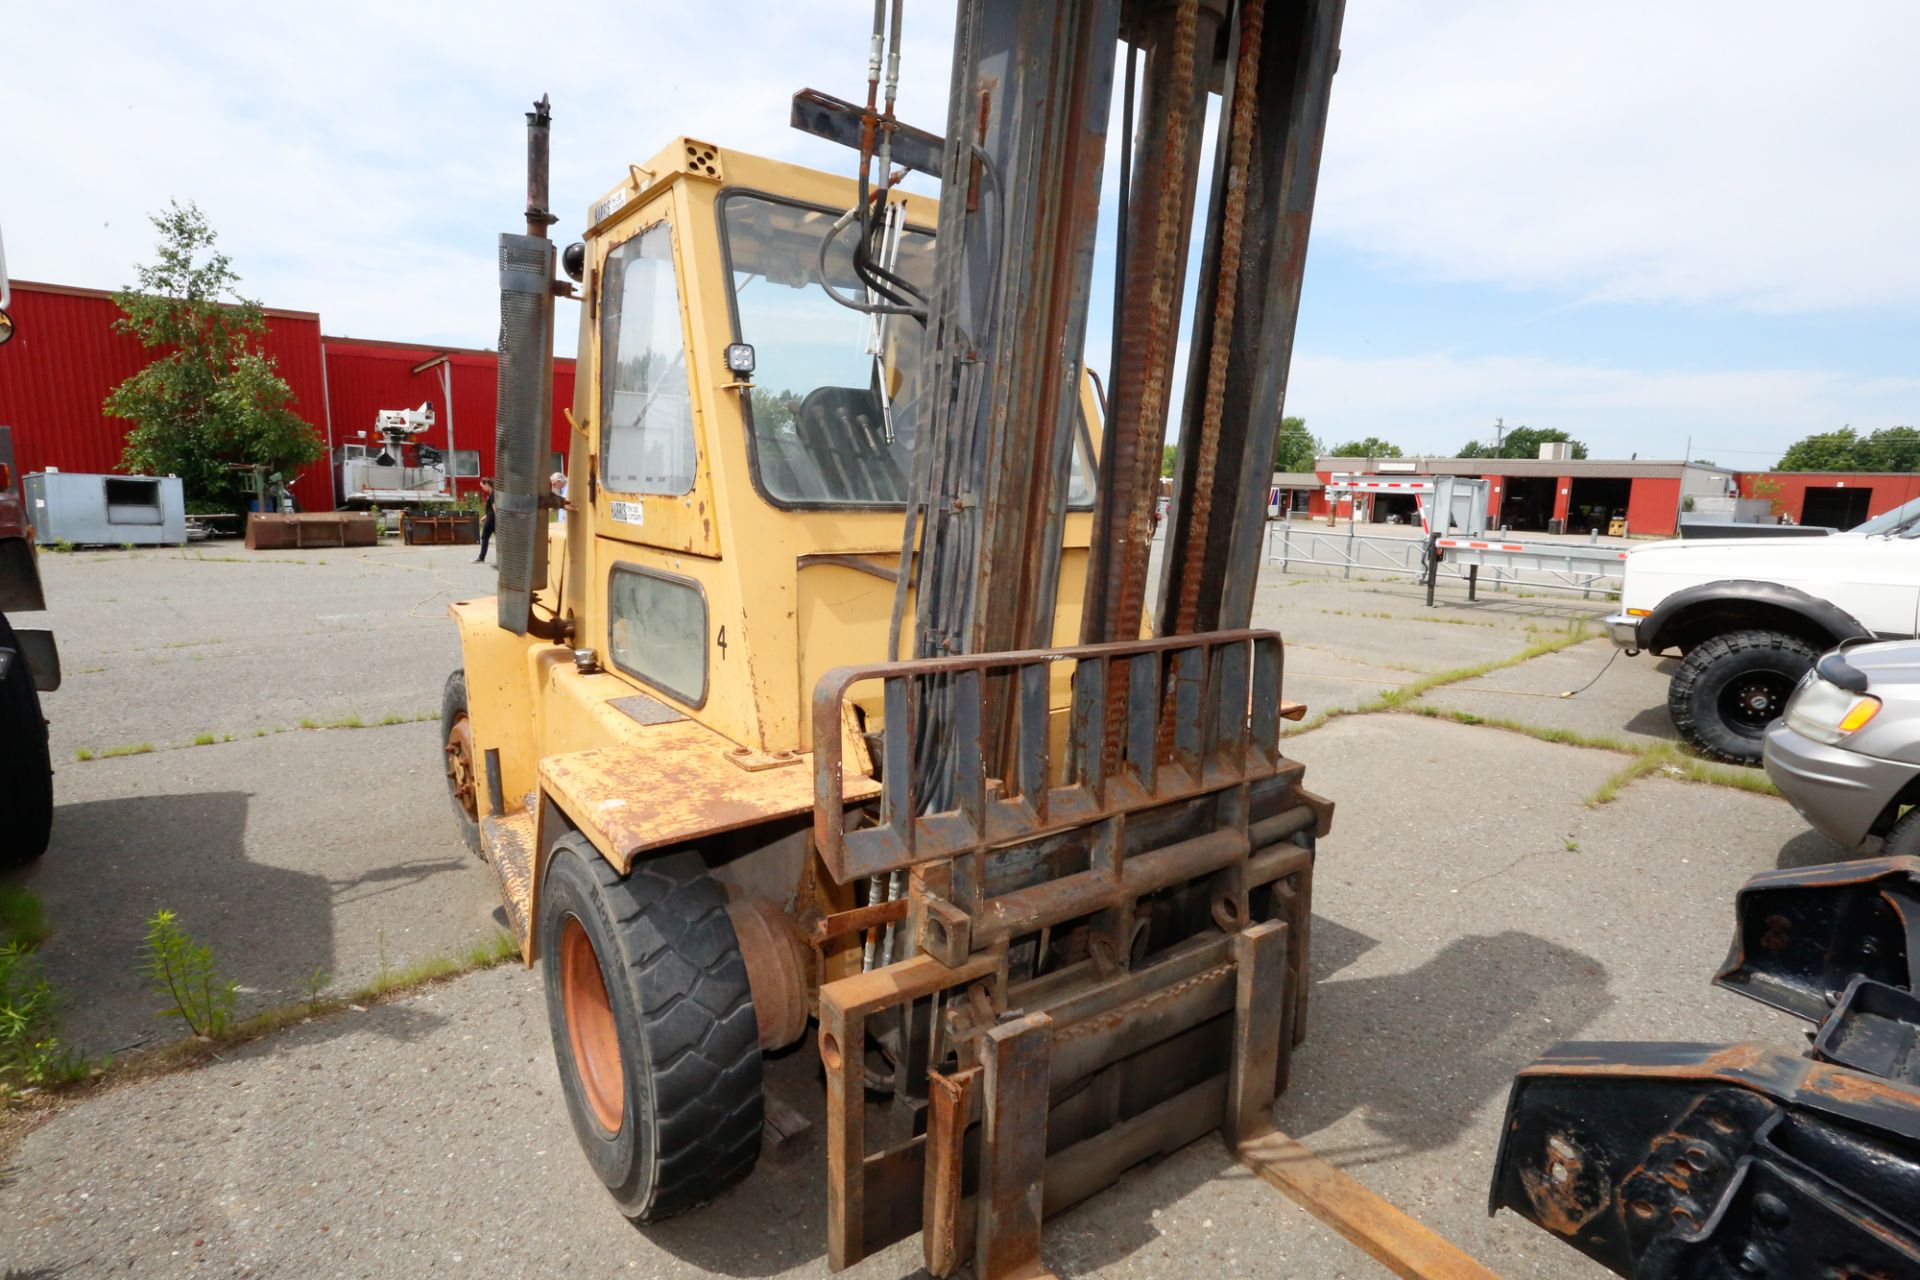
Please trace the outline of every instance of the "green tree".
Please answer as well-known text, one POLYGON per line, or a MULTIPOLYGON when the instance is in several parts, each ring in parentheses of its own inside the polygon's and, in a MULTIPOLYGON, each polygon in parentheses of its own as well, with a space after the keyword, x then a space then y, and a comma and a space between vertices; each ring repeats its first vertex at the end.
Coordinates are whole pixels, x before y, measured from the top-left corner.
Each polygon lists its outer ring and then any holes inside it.
POLYGON ((1171 444, 1163 445, 1161 474, 1162 478, 1171 478, 1174 474, 1177 451, 1177 446, 1171 444))
POLYGON ((1308 432, 1304 418, 1288 416, 1282 418, 1276 437, 1273 470, 1281 472, 1313 472, 1318 457, 1322 455, 1322 443, 1308 432))
POLYGON ((1327 456, 1338 457, 1383 458, 1399 458, 1403 456, 1402 450, 1397 445, 1375 436, 1370 436, 1331 447, 1327 456))
POLYGON ((1588 458, 1588 448, 1584 443, 1574 439, 1565 430, 1522 426, 1507 432, 1498 446, 1472 440, 1455 455, 1461 458, 1538 458, 1540 446, 1545 443, 1569 443, 1572 458, 1583 459, 1588 458))
POLYGON ((120 465, 133 472, 178 475, 189 502, 210 503, 229 497, 241 488, 229 466, 253 464, 286 474, 322 458, 325 446, 314 429, 291 408, 293 394, 257 341, 267 329, 259 304, 237 293, 239 279, 226 255, 218 250, 216 234, 195 205, 170 202, 167 209, 150 217, 159 235, 155 261, 138 268, 139 283, 114 295, 123 314, 115 328, 139 339, 156 357, 114 390, 104 403, 106 413, 131 420, 120 465))
POLYGON ((1790 445, 1774 469, 1784 471, 1845 471, 1865 469, 1862 464, 1865 443, 1850 426, 1836 430, 1812 434, 1790 445))
POLYGON ((1895 426, 1875 431, 1864 440, 1858 456, 1865 470, 1904 472, 1920 471, 1920 431, 1911 426, 1895 426))

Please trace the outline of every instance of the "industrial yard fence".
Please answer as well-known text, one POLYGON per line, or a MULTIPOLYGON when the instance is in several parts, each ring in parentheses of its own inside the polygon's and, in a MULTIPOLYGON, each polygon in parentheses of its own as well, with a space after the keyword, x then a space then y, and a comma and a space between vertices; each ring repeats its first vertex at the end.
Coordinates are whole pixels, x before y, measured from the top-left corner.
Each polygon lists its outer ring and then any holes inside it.
MULTIPOLYGON (((1480 585, 1502 592, 1514 588, 1578 593, 1585 599, 1604 599, 1619 593, 1626 553, 1617 546, 1563 542, 1518 543, 1499 539, 1442 538, 1436 583, 1450 578, 1466 582, 1472 597, 1480 585)), ((1344 580, 1358 574, 1406 577, 1427 583, 1430 539, 1360 534, 1352 523, 1342 527, 1301 526, 1287 520, 1268 523, 1265 561, 1286 571, 1297 565, 1337 569, 1344 580)))

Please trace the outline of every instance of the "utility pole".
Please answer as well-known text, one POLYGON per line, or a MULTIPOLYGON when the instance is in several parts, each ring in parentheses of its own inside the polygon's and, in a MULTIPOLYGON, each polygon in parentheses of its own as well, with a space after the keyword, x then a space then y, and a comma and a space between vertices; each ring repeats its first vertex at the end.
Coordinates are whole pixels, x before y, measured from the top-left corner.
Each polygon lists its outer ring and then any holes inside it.
POLYGON ((1674 535, 1679 537, 1681 518, 1685 501, 1685 487, 1691 456, 1691 434, 1687 438, 1676 496, 1676 504, 1674 516, 1674 535))

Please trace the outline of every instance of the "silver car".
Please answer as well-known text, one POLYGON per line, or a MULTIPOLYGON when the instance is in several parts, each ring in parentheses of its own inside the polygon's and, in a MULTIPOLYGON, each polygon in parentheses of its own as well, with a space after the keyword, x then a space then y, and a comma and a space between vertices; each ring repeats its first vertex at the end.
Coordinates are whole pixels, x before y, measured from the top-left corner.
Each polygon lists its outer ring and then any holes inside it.
POLYGON ((1920 639, 1849 645, 1825 654, 1796 687, 1781 718, 1771 723, 1764 733, 1764 764, 1768 775, 1796 810, 1817 830, 1843 845, 1858 847, 1873 836, 1882 837, 1884 855, 1920 855, 1920 787, 1920 639))

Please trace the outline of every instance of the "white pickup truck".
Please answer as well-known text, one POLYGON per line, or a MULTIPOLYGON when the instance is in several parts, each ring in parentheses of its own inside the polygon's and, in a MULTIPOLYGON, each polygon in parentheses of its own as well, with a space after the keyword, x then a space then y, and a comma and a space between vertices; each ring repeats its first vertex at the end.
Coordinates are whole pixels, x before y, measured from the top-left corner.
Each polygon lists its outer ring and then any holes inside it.
POLYGON ((1612 641, 1630 653, 1679 651, 1683 658, 1669 685, 1668 707, 1676 727, 1687 742, 1707 755, 1740 763, 1759 763, 1765 726, 1781 714, 1792 691, 1822 652, 1855 637, 1908 638, 1920 633, 1920 498, 1843 533, 1799 538, 1722 538, 1663 542, 1636 548, 1626 558, 1620 610, 1606 619, 1612 641))

